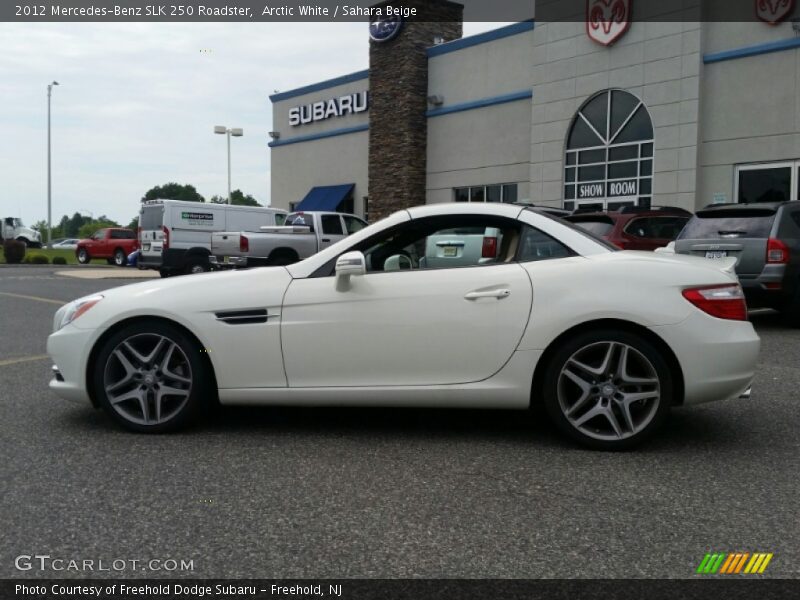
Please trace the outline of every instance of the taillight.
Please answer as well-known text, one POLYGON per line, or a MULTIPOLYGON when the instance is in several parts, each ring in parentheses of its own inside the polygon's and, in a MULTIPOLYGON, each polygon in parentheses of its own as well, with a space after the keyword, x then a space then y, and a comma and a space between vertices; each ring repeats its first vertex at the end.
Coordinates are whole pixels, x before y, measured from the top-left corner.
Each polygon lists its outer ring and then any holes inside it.
POLYGON ((789 262, 790 254, 788 246, 780 240, 773 238, 769 238, 767 245, 767 263, 774 264, 786 264, 789 262))
POLYGON ((163 243, 162 247, 164 251, 165 250, 169 248, 170 240, 170 232, 168 227, 164 226, 162 226, 163 238, 163 243))
POLYGON ((249 252, 249 240, 246 236, 242 235, 240 235, 239 244, 239 251, 243 253, 249 252))
POLYGON ((628 244, 628 241, 623 239, 619 239, 621 240, 612 240, 612 243, 620 249, 625 250, 628 244))
POLYGON ((497 237, 484 237, 483 240, 481 258, 496 258, 497 252, 497 237))
POLYGON ((738 285, 728 285, 708 286, 686 289, 682 293, 685 298, 694 305, 711 316, 722 319, 743 321, 747 320, 747 307, 742 288, 738 285))

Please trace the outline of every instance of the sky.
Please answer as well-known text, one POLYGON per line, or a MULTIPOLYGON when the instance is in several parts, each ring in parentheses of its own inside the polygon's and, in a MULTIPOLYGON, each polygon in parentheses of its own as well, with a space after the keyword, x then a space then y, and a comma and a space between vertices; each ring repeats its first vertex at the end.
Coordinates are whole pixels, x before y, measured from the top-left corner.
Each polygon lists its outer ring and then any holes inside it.
MULTIPOLYGON (((270 168, 267 133, 273 124, 269 94, 368 68, 368 37, 365 23, 339 23, 180 23, 176 24, 0 23, 0 128, 0 177, 4 186, 0 199, 0 217, 20 217, 29 225, 47 217, 47 84, 56 79, 52 97, 52 217, 54 226, 64 214, 106 215, 124 225, 138 214, 139 201, 148 189, 171 181, 193 184, 205 198, 227 194, 226 136, 212 134, 214 125, 244 128, 244 137, 231 139, 232 184, 265 205, 269 204, 270 168)), ((504 23, 464 23, 465 36, 500 27, 504 23)))

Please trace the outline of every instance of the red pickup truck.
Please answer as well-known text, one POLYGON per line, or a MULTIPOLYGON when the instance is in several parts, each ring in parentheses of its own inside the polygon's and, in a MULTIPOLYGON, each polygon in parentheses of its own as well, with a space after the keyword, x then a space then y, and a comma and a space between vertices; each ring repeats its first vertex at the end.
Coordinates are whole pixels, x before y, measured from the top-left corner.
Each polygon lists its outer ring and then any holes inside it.
POLYGON ((77 245, 76 256, 79 263, 87 265, 92 259, 101 258, 107 259, 108 263, 124 267, 127 263, 127 256, 139 247, 136 234, 133 230, 122 228, 105 228, 97 231, 90 238, 80 240, 77 245))

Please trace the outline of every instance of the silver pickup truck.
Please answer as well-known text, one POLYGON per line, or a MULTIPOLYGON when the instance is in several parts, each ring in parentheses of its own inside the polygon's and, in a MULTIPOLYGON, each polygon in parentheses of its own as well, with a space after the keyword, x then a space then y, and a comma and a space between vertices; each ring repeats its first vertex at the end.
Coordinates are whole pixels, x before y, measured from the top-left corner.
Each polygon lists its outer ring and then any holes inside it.
POLYGON ((283 226, 264 226, 259 233, 241 232, 218 232, 212 234, 210 264, 215 268, 243 268, 259 266, 288 265, 308 257, 351 234, 367 226, 365 221, 353 215, 333 212, 291 212, 286 218, 283 226))

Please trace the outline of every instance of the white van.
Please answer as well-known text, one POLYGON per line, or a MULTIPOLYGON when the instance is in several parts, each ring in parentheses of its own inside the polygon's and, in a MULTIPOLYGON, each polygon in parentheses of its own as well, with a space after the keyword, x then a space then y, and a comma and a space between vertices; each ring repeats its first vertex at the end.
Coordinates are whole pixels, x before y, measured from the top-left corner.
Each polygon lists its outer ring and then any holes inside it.
POLYGON ((151 200, 143 203, 140 210, 138 235, 140 251, 138 267, 159 270, 162 277, 182 273, 197 273, 210 270, 209 259, 212 233, 222 231, 239 231, 258 232, 262 226, 282 225, 287 213, 281 209, 171 200, 151 200))

